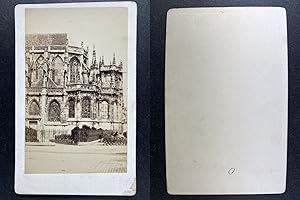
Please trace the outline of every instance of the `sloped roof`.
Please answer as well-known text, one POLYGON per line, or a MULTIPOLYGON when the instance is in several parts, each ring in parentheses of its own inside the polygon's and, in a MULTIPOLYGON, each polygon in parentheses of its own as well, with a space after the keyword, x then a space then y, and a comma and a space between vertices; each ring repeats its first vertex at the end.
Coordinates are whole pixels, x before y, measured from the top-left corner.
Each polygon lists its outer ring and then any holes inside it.
POLYGON ((53 33, 49 34, 26 34, 25 37, 25 43, 26 47, 35 46, 39 46, 58 45, 66 45, 67 41, 67 34, 65 33, 53 33))

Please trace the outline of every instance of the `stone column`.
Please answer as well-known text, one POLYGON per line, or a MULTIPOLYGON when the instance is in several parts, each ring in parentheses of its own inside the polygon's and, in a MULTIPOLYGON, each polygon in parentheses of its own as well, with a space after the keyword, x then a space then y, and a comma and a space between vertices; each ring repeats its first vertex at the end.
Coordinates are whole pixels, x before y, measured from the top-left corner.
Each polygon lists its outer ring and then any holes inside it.
POLYGON ((84 78, 83 75, 84 77, 83 72, 83 68, 82 70, 84 63, 84 50, 82 45, 82 53, 80 57, 81 57, 80 62, 80 81, 81 79, 80 83, 84 83, 84 78))
MULTIPOLYGON (((41 136, 41 130, 46 130, 45 129, 45 124, 47 121, 47 112, 46 108, 47 90, 44 86, 42 89, 40 107, 41 105, 40 109, 41 113, 41 119, 38 132, 38 135, 41 136)), ((40 143, 42 138, 40 137, 39 136, 40 143)), ((46 78, 45 76, 44 78, 46 78)), ((42 131, 44 132, 46 131, 42 131)), ((45 142, 44 140, 43 142, 45 142)))
POLYGON ((75 114, 76 121, 79 121, 81 118, 81 98, 79 94, 78 94, 76 103, 75 114))
POLYGON ((90 99, 90 118, 93 119, 94 119, 94 100, 92 96, 90 99))
POLYGON ((62 105, 61 105, 63 117, 62 115, 62 122, 65 123, 67 122, 68 115, 68 111, 67 102, 68 101, 67 97, 67 93, 64 93, 63 91, 62 101, 62 105))
MULTIPOLYGON (((68 48, 67 44, 66 46, 64 61, 64 68, 66 69, 64 69, 66 72, 66 76, 68 76, 68 78, 69 79, 65 80, 65 86, 70 83, 70 66, 68 52, 67 50, 68 48)), ((67 78, 65 77, 64 77, 65 79, 67 78)))
MULTIPOLYGON (((112 99, 110 99, 108 103, 108 120, 109 120, 111 125, 111 129, 114 130, 115 129, 114 125, 113 112, 113 106, 112 99)), ((110 98, 112 98, 111 96, 110 98)))
POLYGON ((118 121, 122 122, 120 121, 122 121, 122 117, 123 113, 122 115, 123 111, 123 100, 121 94, 118 99, 118 121))

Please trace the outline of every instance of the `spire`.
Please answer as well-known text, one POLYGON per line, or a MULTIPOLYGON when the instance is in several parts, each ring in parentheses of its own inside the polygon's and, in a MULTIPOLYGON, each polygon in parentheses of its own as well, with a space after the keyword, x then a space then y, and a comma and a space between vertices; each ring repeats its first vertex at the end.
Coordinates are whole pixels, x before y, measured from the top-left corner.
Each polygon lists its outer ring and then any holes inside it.
POLYGON ((96 63, 96 54, 95 45, 93 45, 93 52, 92 61, 92 65, 95 65, 96 63))
POLYGON ((93 45, 93 57, 97 56, 96 55, 95 45, 93 45))
POLYGON ((112 64, 115 65, 116 64, 115 53, 113 53, 113 59, 112 64))
POLYGON ((104 56, 102 56, 102 63, 104 66, 104 56))

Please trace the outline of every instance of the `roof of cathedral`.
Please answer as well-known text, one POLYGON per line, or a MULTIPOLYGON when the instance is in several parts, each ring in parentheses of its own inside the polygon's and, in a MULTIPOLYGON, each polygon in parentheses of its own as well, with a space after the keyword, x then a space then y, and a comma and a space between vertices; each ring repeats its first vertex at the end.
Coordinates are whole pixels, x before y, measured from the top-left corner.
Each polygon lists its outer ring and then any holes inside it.
POLYGON ((67 34, 65 33, 53 33, 51 34, 26 34, 25 39, 26 42, 25 43, 27 47, 34 46, 39 46, 58 45, 66 45, 67 43, 67 34))

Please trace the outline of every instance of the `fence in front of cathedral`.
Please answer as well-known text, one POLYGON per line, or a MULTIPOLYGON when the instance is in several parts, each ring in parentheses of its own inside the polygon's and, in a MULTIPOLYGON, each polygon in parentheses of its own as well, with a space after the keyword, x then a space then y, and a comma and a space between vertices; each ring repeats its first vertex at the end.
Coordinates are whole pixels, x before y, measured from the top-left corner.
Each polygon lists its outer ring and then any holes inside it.
POLYGON ((38 141, 43 143, 47 142, 51 142, 50 141, 55 139, 55 135, 70 134, 70 131, 61 129, 43 129, 39 131, 38 132, 38 136, 37 134, 38 141))

